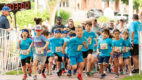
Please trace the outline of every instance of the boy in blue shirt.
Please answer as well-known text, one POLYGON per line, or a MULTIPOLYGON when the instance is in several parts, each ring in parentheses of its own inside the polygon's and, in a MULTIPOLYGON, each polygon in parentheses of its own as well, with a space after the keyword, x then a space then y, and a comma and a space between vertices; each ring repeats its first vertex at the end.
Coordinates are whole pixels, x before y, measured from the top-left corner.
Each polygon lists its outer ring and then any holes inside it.
POLYGON ((104 78, 105 75, 104 72, 106 66, 109 62, 109 58, 111 58, 106 55, 110 55, 111 51, 112 43, 112 39, 109 38, 109 36, 110 34, 108 29, 103 29, 102 34, 102 38, 99 40, 97 48, 97 52, 99 55, 98 62, 100 66, 101 78, 100 76, 101 79, 104 78))
POLYGON ((54 33, 56 33, 54 35, 56 36, 50 39, 49 40, 49 44, 51 44, 51 51, 54 55, 55 62, 57 66, 57 71, 58 69, 57 75, 60 76, 62 75, 61 63, 63 60, 63 56, 64 56, 62 52, 63 48, 62 48, 64 43, 64 39, 62 38, 61 37, 61 29, 59 29, 57 28, 54 33))
POLYGON ((114 36, 114 40, 112 42, 112 53, 111 54, 113 57, 112 56, 114 65, 114 70, 116 74, 115 78, 118 78, 119 76, 118 70, 118 66, 119 64, 120 74, 123 74, 123 68, 122 70, 123 66, 123 53, 126 52, 126 46, 124 41, 121 37, 120 39, 120 31, 117 29, 116 28, 113 32, 114 36))
POLYGON ((82 47, 85 46, 86 50, 88 48, 87 43, 86 43, 84 38, 82 37, 83 35, 83 30, 81 26, 78 26, 75 31, 76 31, 76 35, 78 35, 74 38, 70 39, 70 41, 66 42, 65 43, 63 47, 63 52, 65 55, 65 47, 68 46, 69 46, 70 51, 69 52, 69 57, 73 71, 74 70, 78 69, 77 68, 77 64, 79 64, 78 67, 79 65, 78 70, 79 70, 77 78, 80 80, 84 80, 82 79, 82 75, 81 75, 83 71, 84 66, 84 62, 82 54, 82 47))
POLYGON ((87 74, 86 72, 87 76, 91 76, 91 72, 89 71, 91 71, 91 67, 93 62, 92 57, 94 56, 92 56, 94 45, 94 38, 97 46, 98 42, 97 44, 97 37, 95 33, 96 32, 91 31, 92 26, 92 22, 91 21, 87 21, 86 24, 85 30, 86 29, 83 33, 83 39, 84 37, 87 41, 88 45, 88 49, 84 49, 86 48, 84 46, 82 51, 85 64, 85 66, 87 62, 87 74))
POLYGON ((32 71, 31 70, 30 62, 31 56, 30 58, 31 54, 31 51, 28 51, 28 49, 30 46, 32 42, 32 41, 29 37, 29 31, 27 29, 23 29, 22 31, 21 38, 23 38, 19 40, 17 48, 20 49, 20 55, 22 66, 23 71, 24 75, 22 80, 26 80, 27 76, 26 69, 27 68, 29 72, 30 75, 32 71))
POLYGON ((34 37, 33 38, 33 42, 30 47, 29 50, 31 50, 32 45, 35 49, 34 59, 33 66, 33 72, 34 74, 33 79, 36 80, 37 80, 37 72, 36 74, 37 70, 37 65, 39 61, 40 63, 39 74, 41 74, 42 70, 44 67, 44 66, 46 59, 47 50, 46 49, 49 43, 47 39, 42 35, 41 36, 42 31, 42 27, 39 25, 35 27, 36 36, 34 37))

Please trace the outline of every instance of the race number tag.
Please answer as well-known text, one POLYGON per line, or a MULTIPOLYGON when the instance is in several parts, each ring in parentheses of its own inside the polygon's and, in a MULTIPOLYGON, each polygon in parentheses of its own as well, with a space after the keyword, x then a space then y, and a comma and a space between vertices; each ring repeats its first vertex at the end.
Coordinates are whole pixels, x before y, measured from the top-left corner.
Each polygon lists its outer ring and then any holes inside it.
POLYGON ((91 37, 90 39, 88 38, 87 40, 89 45, 91 45, 92 41, 91 37))
POLYGON ((36 50, 36 54, 44 54, 44 50, 40 48, 43 48, 41 47, 36 47, 35 50, 36 50))
POLYGON ((84 46, 82 45, 78 45, 77 51, 81 51, 82 47, 84 46))
POLYGON ((103 43, 105 44, 100 44, 100 49, 108 49, 107 43, 103 43))
POLYGON ((115 47, 115 52, 121 52, 121 47, 115 47))
POLYGON ((28 55, 30 53, 26 50, 21 50, 21 54, 26 55, 28 55))
POLYGON ((126 47, 126 52, 127 52, 131 49, 129 47, 126 47))
POLYGON ((63 48, 61 47, 56 47, 56 52, 62 52, 63 50, 63 48))

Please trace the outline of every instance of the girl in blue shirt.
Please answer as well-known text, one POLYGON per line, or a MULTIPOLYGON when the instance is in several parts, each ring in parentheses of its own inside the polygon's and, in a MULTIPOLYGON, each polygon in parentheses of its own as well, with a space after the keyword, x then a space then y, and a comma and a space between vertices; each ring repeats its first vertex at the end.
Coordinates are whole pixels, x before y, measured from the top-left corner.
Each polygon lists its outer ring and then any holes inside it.
POLYGON ((129 73, 130 76, 132 76, 132 72, 131 74, 132 70, 131 65, 131 56, 130 49, 132 49, 131 43, 129 39, 129 32, 127 31, 123 31, 122 36, 126 45, 126 52, 123 53, 124 67, 125 69, 127 64, 128 65, 129 73))
POLYGON ((120 68, 120 74, 123 74, 123 68, 122 70, 123 66, 123 52, 126 52, 126 46, 124 41, 121 37, 120 39, 120 31, 117 29, 116 28, 113 32, 114 36, 114 40, 112 42, 112 51, 111 55, 113 56, 114 70, 116 74, 115 78, 118 78, 119 76, 118 69, 118 65, 120 68))
POLYGON ((32 41, 29 37, 28 39, 29 35, 29 31, 27 29, 23 29, 22 31, 21 38, 23 39, 19 40, 17 48, 20 49, 20 55, 22 66, 23 71, 24 75, 22 80, 26 80, 27 76, 26 70, 27 68, 30 75, 32 71, 31 70, 30 61, 31 57, 30 59, 31 51, 28 50, 32 42, 32 41))

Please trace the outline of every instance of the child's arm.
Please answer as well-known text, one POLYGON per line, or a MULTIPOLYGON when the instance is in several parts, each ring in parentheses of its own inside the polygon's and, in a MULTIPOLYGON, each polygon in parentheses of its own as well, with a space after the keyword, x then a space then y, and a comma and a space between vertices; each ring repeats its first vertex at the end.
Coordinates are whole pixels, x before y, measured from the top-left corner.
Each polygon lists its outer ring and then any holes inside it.
POLYGON ((49 42, 50 41, 46 41, 46 43, 44 47, 41 49, 45 50, 44 49, 48 48, 49 42))
POLYGON ((113 56, 114 50, 115 52, 115 47, 112 48, 111 56, 113 56))
POLYGON ((20 49, 20 46, 21 40, 19 40, 18 43, 17 49, 20 49))
POLYGON ((67 45, 67 42, 65 42, 63 46, 63 54, 65 54, 65 49, 67 45))
POLYGON ((97 53, 100 54, 99 48, 98 50, 97 48, 97 53))
POLYGON ((95 38, 95 39, 96 43, 96 47, 98 44, 97 38, 95 38))
POLYGON ((84 41, 83 40, 83 45, 84 45, 87 50, 88 48, 88 46, 86 42, 84 41))
POLYGON ((32 45, 33 47, 33 43, 32 42, 29 48, 28 51, 29 53, 31 50, 32 45))

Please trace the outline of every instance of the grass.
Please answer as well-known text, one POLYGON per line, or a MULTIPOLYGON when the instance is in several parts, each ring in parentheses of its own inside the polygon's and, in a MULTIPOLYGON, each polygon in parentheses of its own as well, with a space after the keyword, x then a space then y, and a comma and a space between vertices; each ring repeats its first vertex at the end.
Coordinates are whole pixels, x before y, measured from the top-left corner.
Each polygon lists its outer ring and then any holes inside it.
POLYGON ((136 74, 132 76, 123 77, 125 78, 119 79, 120 80, 142 80, 142 74, 138 75, 140 74, 136 74))
MULTIPOLYGON (((17 75, 17 70, 13 70, 15 71, 7 72, 6 75, 17 75)), ((23 74, 22 70, 19 70, 19 74, 23 74)))

